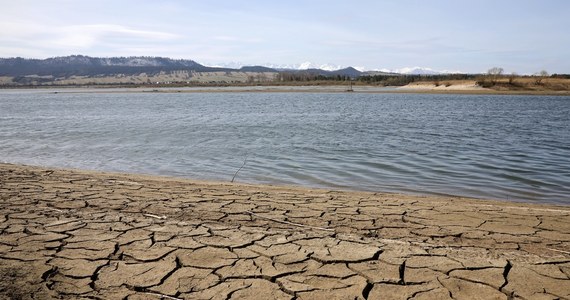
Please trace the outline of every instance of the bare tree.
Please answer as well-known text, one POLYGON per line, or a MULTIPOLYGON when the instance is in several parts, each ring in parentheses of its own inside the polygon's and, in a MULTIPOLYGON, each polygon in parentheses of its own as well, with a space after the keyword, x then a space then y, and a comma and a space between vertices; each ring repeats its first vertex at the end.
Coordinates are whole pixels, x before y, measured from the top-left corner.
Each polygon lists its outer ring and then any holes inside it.
POLYGON ((536 85, 541 85, 544 78, 548 77, 549 75, 547 71, 546 70, 542 70, 537 74, 535 75, 536 79, 535 80, 536 85))
POLYGON ((498 67, 494 67, 490 69, 489 69, 487 73, 490 75, 495 76, 499 76, 503 74, 504 70, 503 68, 498 67))
POLYGON ((494 67, 490 69, 487 72, 491 80, 491 84, 494 85, 497 83, 497 79, 503 74, 504 70, 503 68, 499 67, 494 67))

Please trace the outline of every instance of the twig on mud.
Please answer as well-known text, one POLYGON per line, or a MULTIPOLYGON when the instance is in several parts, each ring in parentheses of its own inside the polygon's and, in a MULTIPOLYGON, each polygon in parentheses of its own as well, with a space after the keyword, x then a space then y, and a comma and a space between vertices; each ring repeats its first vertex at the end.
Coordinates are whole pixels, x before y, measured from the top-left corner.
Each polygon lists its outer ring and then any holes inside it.
POLYGON ((158 293, 148 292, 144 292, 144 294, 150 295, 154 296, 159 297, 162 299, 177 300, 184 300, 181 298, 179 298, 166 295, 158 293))
POLYGON ((145 216, 158 219, 164 219, 168 218, 165 216, 161 216, 150 214, 149 214, 146 213, 142 215, 145 216))
POLYGON ((329 231, 334 231, 334 229, 319 227, 307 225, 300 224, 282 220, 278 220, 263 216, 259 215, 249 211, 246 211, 246 213, 256 217, 272 221, 279 223, 291 225, 295 226, 308 228, 320 230, 329 231))
POLYGON ((565 251, 551 248, 546 248, 549 250, 558 252, 568 254, 570 254, 570 253, 569 251, 565 251))
POLYGON ((63 210, 50 207, 43 207, 41 208, 45 209, 58 212, 62 213, 64 212, 63 210))
POLYGON ((248 157, 248 155, 246 155, 246 156, 241 167, 238 169, 232 178, 231 181, 233 183, 235 178, 240 171, 246 164, 248 157))

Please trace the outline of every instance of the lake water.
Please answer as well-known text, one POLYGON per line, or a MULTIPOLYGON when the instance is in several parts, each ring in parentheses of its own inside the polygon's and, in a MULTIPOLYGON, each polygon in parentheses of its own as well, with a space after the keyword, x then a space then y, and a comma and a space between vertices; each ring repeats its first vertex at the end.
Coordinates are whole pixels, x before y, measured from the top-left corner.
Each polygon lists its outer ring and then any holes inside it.
POLYGON ((426 194, 445 194, 509 200, 570 204, 570 97, 546 96, 317 93, 53 93, 42 91, 0 90, 0 161, 36 165, 179 176, 191 178, 229 181, 247 157, 245 165, 236 178, 237 182, 287 184, 317 187, 426 194))

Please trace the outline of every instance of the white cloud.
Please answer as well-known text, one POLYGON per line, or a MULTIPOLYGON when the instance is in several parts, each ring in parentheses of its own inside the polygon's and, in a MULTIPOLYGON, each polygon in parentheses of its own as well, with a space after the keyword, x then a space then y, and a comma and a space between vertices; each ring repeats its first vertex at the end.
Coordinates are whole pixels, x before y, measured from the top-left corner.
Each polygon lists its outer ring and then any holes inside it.
POLYGON ((96 48, 109 47, 118 48, 138 46, 142 47, 156 43, 163 43, 180 39, 179 35, 165 32, 144 30, 113 24, 95 24, 60 26, 42 26, 38 24, 30 23, 4 22, 0 21, 0 44, 11 45, 15 46, 0 48, 0 57, 11 56, 26 56, 30 53, 44 53, 40 57, 60 55, 68 53, 85 54, 81 52, 90 52, 96 48))
POLYGON ((92 25, 86 25, 70 26, 59 28, 58 37, 54 40, 53 44, 63 46, 78 47, 83 49, 92 47, 98 44, 102 44, 111 43, 111 40, 122 39, 132 41, 132 39, 138 40, 143 43, 154 42, 161 42, 175 39, 179 36, 173 34, 153 31, 137 30, 118 25, 106 24, 94 24, 92 25))
POLYGON ((257 43, 262 42, 262 39, 258 38, 248 38, 236 36, 228 36, 222 35, 220 36, 215 36, 211 38, 212 40, 224 42, 237 43, 257 43))

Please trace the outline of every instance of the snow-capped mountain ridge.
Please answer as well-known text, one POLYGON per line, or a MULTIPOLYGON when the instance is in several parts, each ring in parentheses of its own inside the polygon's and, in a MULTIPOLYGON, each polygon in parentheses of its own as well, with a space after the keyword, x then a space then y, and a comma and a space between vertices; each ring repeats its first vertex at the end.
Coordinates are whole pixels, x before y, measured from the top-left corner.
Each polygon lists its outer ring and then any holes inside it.
POLYGON ((278 70, 287 70, 285 69, 293 70, 297 70, 318 69, 326 71, 334 71, 346 68, 348 66, 335 65, 327 63, 328 64, 320 64, 309 62, 305 62, 297 64, 275 64, 271 63, 255 64, 248 64, 240 62, 229 62, 227 63, 215 63, 211 64, 205 63, 204 65, 212 67, 230 68, 239 69, 245 66, 251 66, 253 65, 266 67, 271 68, 278 70))
MULTIPOLYGON (((375 72, 394 73, 410 75, 430 75, 447 74, 462 73, 461 71, 451 70, 436 70, 426 67, 413 66, 415 67, 405 67, 397 69, 389 69, 385 68, 379 69, 370 69, 363 67, 353 67, 360 72, 365 72, 370 71, 375 72)), ((311 62, 304 62, 297 64, 278 64, 268 63, 258 64, 261 66, 279 70, 298 70, 319 69, 325 71, 335 71, 347 68, 349 66, 345 66, 328 63, 324 64, 320 64, 311 62)), ((228 62, 230 63, 204 64, 204 65, 212 67, 233 68, 238 69, 245 66, 251 66, 253 65, 240 62, 228 62)))
POLYGON ((379 71, 391 73, 394 73, 414 75, 428 75, 449 74, 453 74, 462 73, 461 71, 443 70, 435 70, 431 68, 415 66, 416 67, 406 67, 398 69, 388 70, 390 69, 381 69, 376 71, 379 71))

